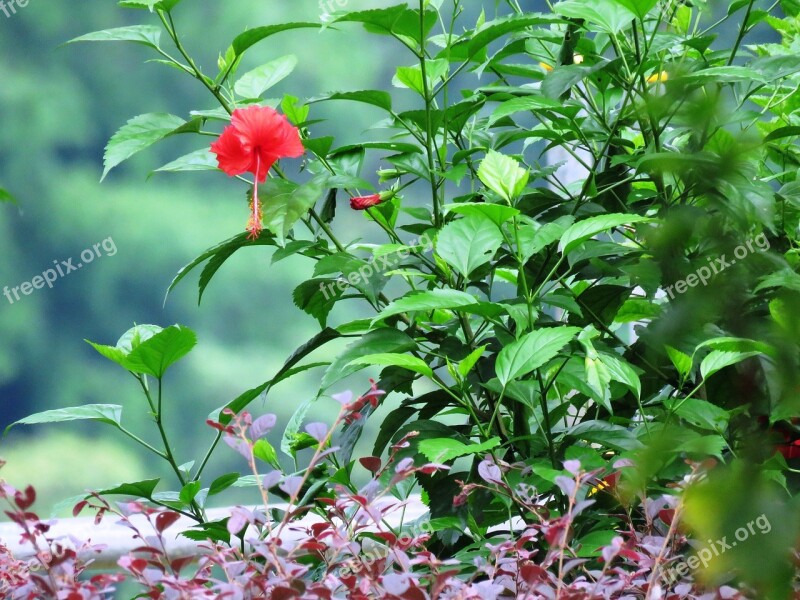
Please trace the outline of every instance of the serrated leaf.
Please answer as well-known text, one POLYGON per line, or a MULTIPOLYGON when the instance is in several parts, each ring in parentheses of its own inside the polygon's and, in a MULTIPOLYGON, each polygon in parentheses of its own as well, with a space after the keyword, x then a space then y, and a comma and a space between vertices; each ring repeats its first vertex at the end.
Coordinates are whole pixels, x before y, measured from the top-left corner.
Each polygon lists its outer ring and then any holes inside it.
POLYGON ((322 194, 322 188, 314 181, 302 185, 298 185, 286 180, 271 178, 259 188, 259 196, 263 202, 264 224, 275 236, 280 245, 285 245, 286 238, 291 231, 295 223, 313 207, 322 194))
POLYGON ((164 329, 141 343, 127 355, 127 368, 133 372, 162 378, 168 367, 182 358, 192 350, 197 342, 196 334, 189 328, 178 325, 174 325, 164 329))
POLYGON ((439 231, 436 240, 436 253, 466 278, 477 268, 489 262, 503 243, 504 239, 499 227, 488 217, 478 214, 474 214, 448 223, 439 231))
POLYGON ((134 155, 159 141, 176 133, 180 133, 182 128, 188 123, 182 119, 174 115, 163 113, 147 113, 133 118, 113 135, 107 144, 104 155, 104 170, 101 180, 105 178, 109 171, 134 155))
POLYGON ((525 375, 542 366, 557 355, 561 348, 574 338, 581 329, 575 327, 555 327, 531 332, 506 346, 501 350, 497 357, 496 370, 498 378, 502 386, 506 386, 512 380, 525 375))
POLYGON ((487 452, 499 446, 501 442, 500 437, 494 437, 484 442, 475 444, 465 444, 457 440, 450 438, 434 438, 421 440, 418 445, 418 449, 428 460, 438 463, 445 463, 460 457, 475 454, 487 452))
POLYGON ((600 233, 608 231, 616 227, 650 220, 640 215, 629 214, 611 213, 588 218, 580 221, 571 226, 566 230, 561 238, 559 245, 559 251, 566 254, 587 240, 600 233))
POLYGON ((350 364, 361 365, 378 365, 395 366, 412 371, 428 377, 433 377, 433 372, 429 365, 421 359, 407 354, 391 353, 382 353, 380 354, 371 354, 354 359, 350 364))
POLYGON ((434 289, 429 291, 412 293, 396 300, 387 305, 375 319, 375 321, 382 320, 394 315, 410 312, 429 311, 447 309, 456 309, 479 304, 478 300, 470 294, 456 290, 448 289, 434 289))
POLYGON ((478 168, 478 176, 487 188, 493 191, 506 201, 510 203, 517 199, 527 184, 529 176, 528 170, 523 168, 517 160, 490 149, 478 168))

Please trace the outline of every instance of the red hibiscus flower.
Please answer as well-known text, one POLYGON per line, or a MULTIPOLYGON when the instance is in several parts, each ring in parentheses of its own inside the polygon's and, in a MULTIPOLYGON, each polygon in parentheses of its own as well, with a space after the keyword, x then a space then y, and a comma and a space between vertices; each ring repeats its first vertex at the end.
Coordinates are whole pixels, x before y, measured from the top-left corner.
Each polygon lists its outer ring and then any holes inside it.
POLYGON ((377 205, 384 201, 381 195, 376 193, 371 195, 351 198, 350 203, 352 209, 357 210, 363 210, 377 205))
POLYGON ((254 176, 254 190, 250 205, 251 215, 247 228, 251 239, 257 238, 262 229, 262 216, 258 193, 258 182, 264 182, 270 169, 277 160, 288 157, 295 158, 302 156, 304 152, 298 129, 289 123, 286 117, 269 107, 252 106, 233 111, 230 126, 226 127, 219 138, 211 146, 211 151, 217 155, 219 168, 231 177, 251 172, 254 176))

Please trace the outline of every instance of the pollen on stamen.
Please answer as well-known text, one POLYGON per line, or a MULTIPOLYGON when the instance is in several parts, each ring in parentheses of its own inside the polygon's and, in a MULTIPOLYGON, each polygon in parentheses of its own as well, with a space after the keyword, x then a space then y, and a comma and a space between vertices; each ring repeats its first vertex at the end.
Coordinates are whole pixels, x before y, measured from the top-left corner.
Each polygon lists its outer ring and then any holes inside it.
POLYGON ((248 221, 246 229, 249 233, 248 238, 250 240, 258 239, 263 228, 262 223, 263 217, 263 213, 260 202, 258 202, 257 196, 254 194, 250 201, 250 217, 248 221))

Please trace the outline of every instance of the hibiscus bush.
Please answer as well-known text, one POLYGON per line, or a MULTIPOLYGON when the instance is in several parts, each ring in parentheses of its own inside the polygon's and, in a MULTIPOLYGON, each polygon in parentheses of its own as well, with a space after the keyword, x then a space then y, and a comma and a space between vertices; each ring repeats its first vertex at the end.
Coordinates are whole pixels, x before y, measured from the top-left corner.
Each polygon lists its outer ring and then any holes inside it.
MULTIPOLYGON (((770 4, 741 0, 726 5, 650 0, 563 0, 538 13, 515 1, 420 0, 419 4, 325 14, 321 21, 245 26, 211 71, 200 66, 179 36, 180 13, 193 8, 179 0, 124 0, 120 6, 139 10, 148 23, 92 33, 72 41, 126 41, 140 44, 208 92, 184 117, 150 112, 133 118, 111 138, 105 153, 105 172, 159 141, 177 135, 198 137, 198 150, 157 169, 162 172, 221 171, 231 179, 231 210, 242 210, 243 232, 214 246, 179 271, 169 290, 199 269, 199 297, 230 256, 244 248, 264 245, 274 260, 312 261, 314 277, 298 282, 291 300, 320 324, 319 334, 303 341, 274 376, 228 403, 208 418, 215 432, 208 452, 185 464, 187 450, 174 451, 165 432, 162 386, 166 370, 195 346, 195 334, 185 327, 136 326, 112 346, 93 344, 98 352, 135 375, 161 438, 157 447, 123 427, 117 405, 85 406, 34 415, 25 424, 87 418, 109 424, 168 463, 175 473, 171 492, 154 480, 110 488, 94 496, 102 513, 116 510, 102 498, 119 494, 138 497, 137 511, 171 510, 197 522, 188 535, 214 543, 216 559, 202 563, 193 583, 222 594, 209 569, 221 565, 258 582, 231 597, 471 597, 568 598, 791 597, 797 586, 800 391, 798 342, 800 189, 797 183, 800 88, 800 5, 790 0, 770 4), (398 64, 385 89, 342 89, 315 96, 271 98, 270 89, 296 68, 294 56, 276 56, 273 36, 344 35, 355 26, 396 44, 398 64), (299 405, 283 434, 280 452, 296 462, 303 449, 315 452, 309 466, 291 474, 263 435, 276 419, 247 417, 248 406, 278 383, 311 369, 320 370, 319 394, 299 405), (395 532, 382 531, 375 499, 388 493, 402 499, 417 491, 428 510, 427 533, 400 545, 395 532), (383 115, 363 140, 338 144, 315 113, 320 103, 366 104, 383 115), (238 510, 227 521, 208 521, 205 504, 233 484, 257 485, 267 513, 238 510), (326 521, 297 556, 276 545, 272 522, 287 523, 310 510, 326 521), (250 471, 206 482, 205 467, 222 440, 249 460, 250 471), (391 553, 355 574, 331 574, 362 551, 362 536, 388 544, 391 553), (353 456, 365 424, 383 401, 391 407, 378 427, 370 456, 353 456), (333 395, 344 406, 335 427, 307 422, 316 404, 333 395), (340 395, 343 380, 367 368, 379 374, 369 390, 354 398, 340 395), (369 242, 336 225, 343 210, 363 213, 369 242), (337 340, 350 342, 332 361, 314 360, 314 352, 337 340), (277 487, 290 509, 272 516, 267 490, 277 487), (363 318, 346 321, 342 304, 358 304, 363 318), (239 72, 245 55, 266 61, 253 71, 239 72), (239 545, 232 538, 248 524, 255 532, 239 545), (382 168, 366 172, 375 157, 382 168)), ((126 564, 153 596, 170 595, 171 582, 126 564)))

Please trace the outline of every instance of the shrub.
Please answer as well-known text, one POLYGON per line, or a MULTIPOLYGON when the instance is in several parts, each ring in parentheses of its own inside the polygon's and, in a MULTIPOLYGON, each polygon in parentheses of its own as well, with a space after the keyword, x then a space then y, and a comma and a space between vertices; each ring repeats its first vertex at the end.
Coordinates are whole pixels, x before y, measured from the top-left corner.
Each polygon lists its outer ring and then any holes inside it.
MULTIPOLYGON (((219 170, 246 182, 248 205, 245 231, 209 249, 179 272, 170 289, 201 265, 199 296, 228 259, 242 247, 270 246, 273 259, 311 259, 315 276, 294 289, 293 302, 320 323, 320 333, 301 344, 272 378, 221 407, 209 420, 217 435, 195 468, 177 461, 164 429, 163 381, 167 369, 195 346, 195 334, 184 327, 136 326, 114 346, 93 344, 97 351, 136 376, 164 446, 156 448, 122 426, 120 406, 86 406, 35 415, 24 424, 84 418, 108 423, 170 464, 179 489, 155 493, 154 481, 103 489, 98 496, 131 495, 198 521, 195 535, 224 545, 242 525, 270 529, 267 515, 237 509, 226 524, 206 521, 205 502, 239 479, 237 475, 204 482, 203 471, 221 439, 248 459, 254 484, 277 484, 292 508, 277 520, 280 530, 301 511, 312 510, 329 521, 296 564, 267 536, 243 554, 219 547, 191 581, 216 593, 209 565, 231 568, 274 597, 336 593, 406 597, 670 597, 656 585, 693 531, 695 553, 686 562, 721 597, 737 597, 726 581, 762 597, 789 597, 797 577, 792 562, 798 531, 796 484, 798 397, 797 151, 798 5, 787 1, 760 9, 753 0, 734 2, 720 15, 712 5, 650 0, 563 0, 544 13, 524 11, 516 1, 482 3, 479 15, 459 0, 334 13, 323 23, 304 22, 248 28, 221 54, 216 74, 202 71, 179 36, 177 13, 189 7, 178 0, 120 2, 160 22, 88 34, 74 41, 128 41, 142 44, 210 91, 220 108, 188 111, 189 118, 152 113, 137 116, 110 138, 105 157, 106 173, 140 150, 174 134, 211 136, 215 141, 158 169, 167 172, 219 170), (295 68, 293 57, 278 57, 240 76, 241 61, 271 36, 302 29, 339 29, 354 25, 393 40, 411 63, 398 66, 392 83, 400 92, 348 89, 311 98, 264 99, 267 91, 295 68), (432 535, 410 549, 388 542, 390 554, 356 576, 332 579, 330 567, 359 540, 361 517, 374 520, 373 487, 404 494, 416 484, 430 512, 432 535), (273 427, 274 417, 248 421, 246 407, 276 384, 306 370, 324 368, 318 395, 300 406, 282 436, 281 451, 296 462, 302 449, 316 452, 309 469, 285 474, 275 447, 253 432, 273 427), (320 102, 351 101, 382 112, 377 138, 339 146, 312 112, 320 102), (379 380, 361 397, 336 396, 344 405, 334 446, 331 428, 304 424, 319 398, 332 394, 344 378, 369 367, 380 367, 379 380), (398 401, 381 424, 371 456, 359 459, 371 472, 391 477, 364 490, 354 483, 353 449, 383 392, 398 401), (335 222, 342 194, 350 210, 361 211, 380 243, 341 240, 335 222), (330 363, 309 362, 312 352, 343 338, 352 343, 330 363), (370 317, 340 323, 340 303, 358 301, 370 317), (744 44, 756 26, 772 32, 774 43, 744 44), (375 154, 390 166, 365 175, 366 156, 375 154), (725 26, 737 32, 728 44, 715 36, 725 26), (571 164, 542 164, 556 150, 571 164), (400 109, 400 95, 416 103, 411 110, 400 109), (161 47, 162 31, 175 49, 161 47)), ((125 567, 154 594, 178 585, 162 560, 156 580, 133 559, 125 567)), ((680 598, 700 594, 680 568, 667 587, 680 598)))

